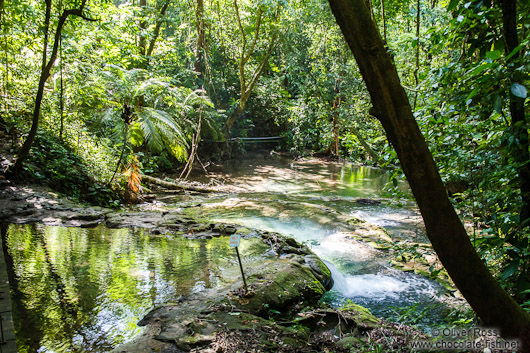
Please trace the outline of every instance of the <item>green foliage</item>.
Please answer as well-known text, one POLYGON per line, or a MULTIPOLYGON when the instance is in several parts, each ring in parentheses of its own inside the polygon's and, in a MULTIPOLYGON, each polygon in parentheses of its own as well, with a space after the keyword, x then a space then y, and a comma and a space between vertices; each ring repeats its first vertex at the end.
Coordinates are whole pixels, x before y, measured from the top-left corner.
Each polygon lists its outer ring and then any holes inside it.
MULTIPOLYGON (((444 59, 432 67, 422 86, 426 88, 420 96, 420 103, 416 115, 450 193, 463 219, 473 224, 472 240, 480 254, 506 288, 516 296, 530 287, 529 264, 527 255, 529 232, 528 227, 522 229, 519 214, 521 203, 519 176, 520 164, 513 156, 521 142, 517 137, 516 130, 522 127, 513 125, 509 115, 510 93, 518 97, 526 97, 527 74, 521 76, 521 83, 511 83, 513 71, 522 73, 528 62, 528 56, 516 61, 509 61, 515 53, 504 53, 501 9, 497 6, 487 6, 481 2, 458 3, 452 1, 448 7, 452 12, 452 18, 443 26, 429 29, 430 56, 444 59)), ((520 51, 525 44, 514 51, 520 51)))
POLYGON ((76 152, 62 141, 48 132, 42 131, 36 136, 36 148, 34 148, 28 162, 24 167, 25 177, 30 178, 40 183, 49 185, 56 190, 68 195, 78 200, 86 201, 101 205, 106 205, 118 197, 99 181, 95 180, 90 166, 83 161, 76 152))

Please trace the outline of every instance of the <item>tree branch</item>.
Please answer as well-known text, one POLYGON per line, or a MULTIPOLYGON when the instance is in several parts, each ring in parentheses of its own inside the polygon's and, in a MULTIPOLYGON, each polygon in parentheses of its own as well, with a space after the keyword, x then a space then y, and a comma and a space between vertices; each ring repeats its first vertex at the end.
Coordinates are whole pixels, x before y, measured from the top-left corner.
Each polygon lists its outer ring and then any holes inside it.
POLYGON ((233 4, 235 9, 238 26, 242 39, 242 47, 240 53, 239 69, 240 73, 240 78, 241 92, 243 93, 246 89, 246 81, 244 73, 244 67, 245 65, 243 61, 246 48, 246 37, 243 29, 239 12, 239 9, 237 4, 237 0, 234 0, 233 4))
POLYGON ((256 26, 255 33, 253 41, 249 50, 242 60, 243 60, 243 64, 246 64, 250 58, 256 45, 257 41, 259 37, 260 24, 261 24, 262 9, 260 8, 258 12, 258 17, 256 26))
MULTIPOLYGON (((27 138, 18 153, 15 163, 12 168, 8 173, 16 175, 21 169, 23 162, 28 156, 38 129, 41 108, 45 85, 48 78, 55 63, 57 56, 58 49, 63 28, 66 21, 69 16, 75 16, 80 17, 88 21, 95 21, 97 20, 86 17, 83 13, 87 0, 83 0, 79 8, 75 9, 65 10, 61 15, 54 36, 54 44, 50 59, 44 67, 44 60, 40 77, 35 102, 31 128, 27 138)), ((42 57, 46 57, 46 52, 44 52, 42 57)))
POLYGON ((263 73, 266 67, 269 58, 275 45, 277 37, 276 33, 271 40, 266 54, 259 66, 257 70, 255 72, 251 80, 247 90, 250 94, 257 83, 260 77, 263 73))

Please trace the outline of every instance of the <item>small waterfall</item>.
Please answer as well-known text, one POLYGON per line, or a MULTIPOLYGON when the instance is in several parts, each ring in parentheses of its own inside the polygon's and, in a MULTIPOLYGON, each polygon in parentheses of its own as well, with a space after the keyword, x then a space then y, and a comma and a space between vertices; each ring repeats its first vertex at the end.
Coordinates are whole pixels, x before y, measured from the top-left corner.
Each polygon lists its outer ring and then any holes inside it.
POLYGON ((330 271, 334 282, 333 289, 344 295, 348 290, 348 284, 345 277, 338 270, 333 264, 325 260, 322 261, 326 264, 326 265, 330 271))
POLYGON ((341 295, 346 298, 363 298, 371 300, 382 300, 390 298, 404 300, 410 299, 414 302, 418 296, 422 296, 430 297, 435 296, 438 289, 436 284, 431 283, 426 279, 412 274, 406 275, 397 271, 389 271, 385 273, 350 275, 343 275, 334 265, 327 261, 324 261, 328 267, 332 275, 334 282, 333 290, 337 291, 341 295))

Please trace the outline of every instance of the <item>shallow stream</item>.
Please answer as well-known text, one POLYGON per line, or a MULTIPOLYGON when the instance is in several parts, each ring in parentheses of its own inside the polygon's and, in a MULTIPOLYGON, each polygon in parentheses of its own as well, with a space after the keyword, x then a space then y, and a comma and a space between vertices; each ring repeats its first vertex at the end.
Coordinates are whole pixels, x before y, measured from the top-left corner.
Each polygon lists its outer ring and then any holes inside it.
MULTIPOLYGON (((393 269, 389 264, 388 254, 361 242, 344 242, 344 236, 347 231, 341 222, 344 216, 361 218, 373 224, 384 227, 393 239, 421 242, 427 242, 420 217, 412 200, 385 200, 379 205, 364 205, 356 202, 357 198, 380 198, 389 178, 385 172, 379 169, 348 164, 313 161, 290 163, 275 160, 241 164, 236 163, 226 168, 224 172, 211 175, 211 180, 225 180, 228 184, 243 188, 244 192, 234 195, 201 199, 196 211, 214 221, 236 223, 249 227, 263 229, 293 236, 297 240, 306 244, 327 263, 333 274, 335 285, 324 299, 337 307, 349 300, 369 308, 375 315, 396 320, 413 305, 417 314, 427 309, 417 324, 425 327, 439 319, 440 311, 443 307, 438 298, 443 290, 439 284, 422 276, 393 269)), ((408 192, 408 186, 400 183, 399 188, 404 193, 408 192)))
MULTIPOLYGON (((140 331, 136 324, 153 305, 168 302, 178 302, 180 298, 237 280, 239 276, 236 258, 225 237, 203 240, 191 240, 169 235, 150 236, 141 230, 113 230, 101 226, 94 229, 49 227, 34 225, 18 226, 10 225, 5 234, 17 284, 12 289, 17 342, 20 352, 101 352, 109 350, 140 331)), ((223 171, 210 175, 211 180, 233 184, 242 190, 238 194, 176 196, 172 194, 161 195, 153 206, 164 206, 220 222, 228 222, 290 235, 307 244, 327 263, 333 274, 335 286, 323 299, 337 306, 349 300, 370 308, 375 315, 398 320, 401 311, 414 305, 419 311, 437 304, 441 288, 437 283, 414 274, 401 272, 390 267, 388 255, 361 242, 344 242, 343 218, 355 216, 384 227, 393 238, 425 241, 419 216, 409 201, 400 206, 385 201, 380 205, 362 205, 355 202, 356 197, 379 198, 388 178, 380 170, 343 164, 308 162, 294 163, 266 160, 230 166, 223 171)), ((253 260, 267 250, 258 239, 243 240, 240 248, 244 266, 252 266, 253 260)), ((419 323, 424 325, 437 321, 438 310, 428 310, 428 314, 419 323)))

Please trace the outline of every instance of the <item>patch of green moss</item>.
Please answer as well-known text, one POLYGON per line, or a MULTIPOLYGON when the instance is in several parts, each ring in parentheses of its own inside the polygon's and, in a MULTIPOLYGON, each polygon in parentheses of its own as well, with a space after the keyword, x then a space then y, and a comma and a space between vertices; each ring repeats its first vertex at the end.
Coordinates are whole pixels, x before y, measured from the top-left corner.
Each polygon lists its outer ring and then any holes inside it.
POLYGON ((307 266, 303 266, 295 262, 287 260, 276 260, 264 263, 261 267, 263 270, 253 274, 248 277, 250 285, 254 294, 248 298, 242 298, 236 297, 230 301, 244 310, 256 315, 263 316, 268 315, 271 310, 279 311, 283 313, 289 310, 290 307, 302 301, 307 302, 317 302, 325 292, 324 287, 307 266))
POLYGON ((348 317, 353 318, 357 325, 361 327, 368 328, 373 328, 378 325, 379 321, 368 309, 357 304, 349 303, 344 306, 339 310, 348 317))
POLYGON ((347 223, 350 225, 355 226, 359 225, 363 225, 367 223, 366 221, 360 218, 355 217, 351 217, 353 218, 348 219, 347 223))

